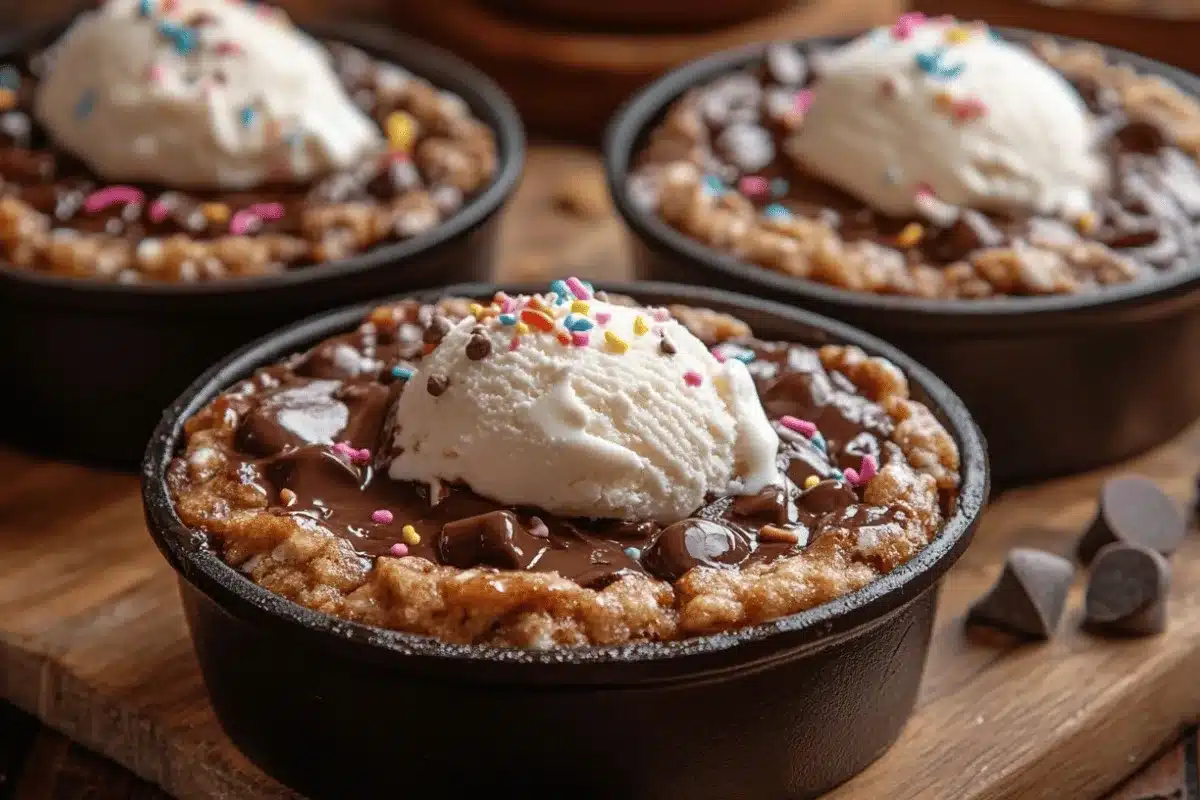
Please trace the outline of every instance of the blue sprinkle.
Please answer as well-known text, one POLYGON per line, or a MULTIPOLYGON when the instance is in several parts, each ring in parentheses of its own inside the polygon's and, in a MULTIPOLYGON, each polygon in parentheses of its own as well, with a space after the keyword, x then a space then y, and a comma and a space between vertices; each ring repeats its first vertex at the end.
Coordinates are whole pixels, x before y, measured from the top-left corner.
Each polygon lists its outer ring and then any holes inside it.
POLYGON ((0 88, 8 89, 15 91, 19 89, 21 80, 19 71, 14 66, 6 65, 0 68, 0 88))
POLYGON ((1005 41, 996 29, 988 28, 988 34, 993 40, 1002 42, 1005 41))
POLYGON ((82 93, 75 107, 75 114, 76 118, 82 120, 89 116, 92 112, 94 108, 96 99, 96 92, 89 88, 82 93))
POLYGON ((149 17, 153 12, 153 4, 152 0, 140 0, 139 7, 139 15, 142 17, 149 17))
POLYGON ((827 445, 825 440, 821 433, 817 432, 810 440, 814 446, 823 451, 827 451, 827 445))
POLYGON ((834 479, 838 481, 844 481, 845 479, 844 473, 839 469, 835 469, 833 472, 834 479))
POLYGON ((573 296, 564 280, 553 280, 550 285, 551 291, 556 294, 556 304, 563 304, 568 298, 573 296))
POLYGON ((512 326, 516 324, 518 318, 513 314, 507 313, 498 315, 498 320, 501 325, 508 326, 512 326))
POLYGON ((196 35, 194 31, 181 25, 168 22, 164 22, 159 24, 159 30, 162 35, 170 39, 176 51, 182 55, 186 55, 196 48, 196 35))
POLYGON ((918 68, 924 72, 931 75, 937 72, 945 51, 941 49, 928 52, 918 52, 915 56, 915 62, 918 68))
POLYGON ((772 196, 777 198, 786 195, 789 189, 789 183, 786 179, 780 178, 775 178, 770 183, 770 191, 772 196))
POLYGON ((250 127, 253 123, 255 116, 255 112, 253 108, 249 106, 247 106, 240 109, 239 116, 241 123, 244 127, 250 127))
POLYGON ((414 373, 411 369, 399 366, 394 366, 391 371, 392 376, 400 380, 407 381, 412 378, 414 373))
POLYGON ((718 178, 712 175, 706 175, 703 180, 703 184, 706 190, 711 193, 717 195, 723 194, 726 190, 724 183, 718 178))
POLYGON ((752 363, 756 359, 756 355, 751 351, 743 351, 734 355, 734 358, 746 364, 752 363))
POLYGON ((635 561, 640 561, 642 553, 638 548, 629 547, 624 549, 624 553, 629 557, 635 561))
POLYGON ((594 323, 586 317, 574 315, 569 315, 563 324, 568 330, 580 332, 590 330, 594 328, 594 323))
POLYGON ((788 219, 792 217, 791 213, 784 205, 773 203, 765 207, 763 212, 766 217, 773 219, 788 219))
POLYGON ((952 80, 960 76, 965 69, 965 64, 960 63, 950 67, 945 67, 938 70, 933 76, 942 80, 952 80))

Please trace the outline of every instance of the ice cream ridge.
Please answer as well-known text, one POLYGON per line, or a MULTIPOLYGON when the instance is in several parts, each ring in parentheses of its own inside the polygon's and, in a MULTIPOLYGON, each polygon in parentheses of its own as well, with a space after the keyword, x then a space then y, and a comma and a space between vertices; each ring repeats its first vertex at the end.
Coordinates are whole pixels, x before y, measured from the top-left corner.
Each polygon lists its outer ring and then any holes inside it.
POLYGON ((666 524, 686 518, 714 495, 754 494, 783 480, 776 463, 780 440, 767 419, 746 364, 736 358, 719 360, 665 309, 616 305, 597 298, 587 283, 573 278, 555 281, 547 294, 511 297, 499 293, 490 305, 473 304, 471 316, 454 325, 436 316, 426 326, 426 354, 415 371, 400 367, 406 386, 396 405, 390 477, 397 480, 465 483, 475 493, 504 504, 533 506, 563 516, 652 519, 666 524))
POLYGON ((1106 172, 1094 149, 1094 121, 1081 98, 1065 79, 1022 47, 1003 41, 981 23, 963 24, 948 16, 930 20, 919 14, 905 14, 895 25, 875 30, 824 57, 802 126, 786 144, 787 153, 807 171, 850 193, 878 211, 898 217, 922 215, 941 223, 952 221, 955 208, 1062 216, 1073 221, 1090 212, 1092 194, 1103 187, 1106 172))
POLYGON ((336 168, 346 168, 384 145, 382 133, 345 93, 320 45, 290 25, 285 14, 272 8, 225 0, 109 0, 99 8, 81 15, 52 50, 48 73, 35 100, 35 114, 59 145, 73 153, 97 174, 111 181, 146 182, 188 189, 246 189, 268 182, 303 182, 336 168))

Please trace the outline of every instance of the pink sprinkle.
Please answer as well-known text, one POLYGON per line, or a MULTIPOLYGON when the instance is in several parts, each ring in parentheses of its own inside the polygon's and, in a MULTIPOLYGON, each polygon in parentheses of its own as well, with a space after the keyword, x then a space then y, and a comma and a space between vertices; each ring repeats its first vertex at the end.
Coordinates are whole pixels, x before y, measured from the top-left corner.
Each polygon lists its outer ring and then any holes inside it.
POLYGON ((408 547, 403 543, 395 543, 390 549, 390 554, 395 557, 403 557, 408 555, 408 547))
POLYGON ((120 203, 124 204, 137 203, 143 201, 144 195, 140 190, 127 186, 112 186, 97 191, 88 196, 84 202, 85 210, 92 213, 102 210, 114 204, 120 203))
POLYGON ((271 202, 252 205, 247 209, 263 220, 274 221, 283 217, 284 211, 282 204, 275 202, 271 202))
POLYGON ((229 41, 223 41, 216 44, 213 49, 216 54, 221 55, 236 55, 243 52, 241 45, 235 42, 229 41))
POLYGON ((925 22, 926 18, 924 14, 920 12, 909 12, 901 15, 897 20, 892 29, 893 36, 897 39, 903 40, 908 38, 912 35, 913 31, 925 22))
POLYGON ((770 190, 769 182, 763 176, 743 176, 738 183, 738 189, 740 193, 749 198, 765 196, 770 190))
POLYGON ((349 458, 353 458, 357 451, 346 442, 338 442, 333 445, 332 450, 337 453, 347 456, 349 458))
POLYGON ((858 486, 860 482, 860 478, 857 472, 852 468, 843 469, 843 475, 847 481, 849 483, 853 486, 858 486))
POLYGON ((920 183, 917 187, 915 193, 918 198, 923 197, 934 197, 935 195, 933 188, 928 183, 920 183))
POLYGON ((595 313, 595 318, 598 324, 602 326, 608 324, 611 319, 611 312, 606 312, 599 311, 595 313))
POLYGON ((391 511, 384 509, 380 509, 372 512, 371 518, 374 523, 383 525, 392 523, 394 520, 394 516, 391 511))
POLYGON ((577 277, 570 277, 565 279, 565 283, 570 290, 578 300, 587 300, 591 299, 591 294, 583 283, 577 277))
POLYGON ((860 481, 865 484, 871 480, 878 473, 878 468, 874 457, 866 454, 863 458, 858 471, 860 481))
POLYGON ((370 463, 371 459, 371 453, 369 449, 363 448, 364 449, 353 450, 348 454, 352 462, 360 464, 370 463))
POLYGON ((149 212, 149 217, 153 222, 160 223, 166 219, 169 214, 169 208, 167 204, 161 200, 156 200, 150 205, 149 212))
POLYGON ((165 73, 165 68, 156 64, 149 67, 147 71, 147 79, 151 82, 157 82, 161 81, 165 73))
POLYGON ((501 302, 501 313, 509 314, 514 312, 516 308, 516 302, 512 297, 504 296, 501 302))
POLYGON ((280 219, 284 213, 283 205, 277 203, 262 203, 253 205, 234 214, 230 224, 230 232, 235 235, 243 235, 249 232, 255 224, 264 221, 271 221, 280 219))
POLYGON ((576 346, 584 347, 589 345, 590 337, 586 331, 576 331, 571 333, 571 337, 572 343, 576 346))
POLYGON ((686 371, 683 376, 685 382, 688 386, 697 387, 701 385, 703 380, 701 375, 694 371, 686 371))
POLYGON ((817 431, 817 426, 811 421, 805 420, 789 415, 784 415, 779 420, 780 424, 792 431, 798 432, 807 437, 811 437, 815 435, 817 431))
POLYGON ((660 322, 667 322, 670 318, 670 312, 665 308, 653 308, 652 315, 655 321, 660 322))
POLYGON ((808 113, 812 106, 814 98, 814 92, 809 89, 801 89, 796 92, 794 100, 794 110, 798 113, 803 115, 808 113))
POLYGON ((519 337, 514 336, 510 342, 509 349, 510 352, 517 350, 520 344, 519 337))
POLYGON ((711 352, 715 359, 720 363, 724 363, 727 359, 725 353, 718 348, 714 347, 711 352))

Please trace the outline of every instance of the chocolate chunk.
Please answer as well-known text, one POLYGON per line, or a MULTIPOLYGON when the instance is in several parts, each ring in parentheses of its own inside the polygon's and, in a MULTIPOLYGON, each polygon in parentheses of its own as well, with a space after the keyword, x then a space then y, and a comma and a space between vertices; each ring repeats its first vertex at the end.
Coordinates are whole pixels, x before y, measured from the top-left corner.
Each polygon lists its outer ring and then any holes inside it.
POLYGON ((777 83, 789 86, 800 86, 806 81, 808 71, 805 59, 795 47, 788 43, 775 43, 768 46, 765 54, 764 63, 768 77, 777 83))
POLYGON ((1107 481, 1101 489, 1098 512, 1089 529, 1079 541, 1077 551, 1080 561, 1087 563, 1106 545, 1117 542, 1148 547, 1168 557, 1175 551, 1184 537, 1186 526, 1182 513, 1175 503, 1150 480, 1139 476, 1120 476, 1107 481))
POLYGON ((480 361, 492 353, 492 344, 490 339, 485 333, 473 333, 464 349, 469 360, 480 361))
POLYGON ((1136 120, 1127 122, 1114 131, 1113 137, 1128 151, 1146 154, 1154 154, 1169 143, 1169 137, 1159 125, 1145 121, 1136 120))
POLYGON ((643 551, 641 562, 651 574, 663 580, 674 581, 696 566, 721 567, 738 565, 750 554, 749 544, 742 533, 723 524, 714 521, 693 518, 674 523, 661 531, 643 551))
POLYGON ((288 448, 334 441, 339 439, 350 421, 350 411, 346 404, 332 396, 341 385, 339 381, 317 380, 264 394, 260 403, 242 417, 235 434, 235 443, 242 451, 261 457, 274 455, 288 448))
POLYGON ((1085 626, 1099 634, 1142 636, 1163 632, 1167 623, 1166 606, 1170 580, 1170 568, 1165 558, 1153 549, 1116 543, 1105 547, 1096 555, 1087 589, 1085 604, 1085 626))
POLYGON ((677 348, 668 337, 664 336, 660 341, 659 346, 660 352, 665 355, 673 355, 677 352, 677 348))
POLYGON ((449 331, 451 327, 450 323, 444 316, 438 315, 434 315, 430 320, 423 333, 423 343, 435 345, 441 342, 444 337, 449 331))
POLYGON ((437 541, 438 559, 445 564, 461 568, 468 568, 481 565, 504 569, 524 569, 545 545, 523 528, 512 511, 493 511, 487 513, 447 523, 442 528, 437 541))
POLYGON ((735 498, 731 506, 732 512, 738 516, 754 519, 760 519, 780 525, 788 523, 788 494, 785 488, 777 486, 768 486, 756 494, 739 496, 735 498))
POLYGON ((1014 548, 1008 555, 1003 571, 993 588, 971 607, 966 622, 996 628, 1029 637, 1043 639, 1049 638, 1055 631, 1062 615, 1067 594, 1074 575, 1074 565, 1066 558, 1036 549, 1014 548))
POLYGON ((979 249, 998 246, 1003 240, 1003 234, 988 219, 985 215, 973 210, 963 210, 950 227, 937 232, 926 244, 926 250, 932 257, 949 263, 961 260, 974 251, 979 249))
POLYGON ((426 383, 426 387, 429 394, 435 397, 441 396, 446 390, 449 384, 448 379, 441 375, 434 374, 429 376, 426 383))
POLYGON ((796 504, 802 510, 817 514, 827 514, 858 503, 859 499, 851 486, 843 480, 827 479, 819 482, 814 486, 804 491, 797 499, 796 504))

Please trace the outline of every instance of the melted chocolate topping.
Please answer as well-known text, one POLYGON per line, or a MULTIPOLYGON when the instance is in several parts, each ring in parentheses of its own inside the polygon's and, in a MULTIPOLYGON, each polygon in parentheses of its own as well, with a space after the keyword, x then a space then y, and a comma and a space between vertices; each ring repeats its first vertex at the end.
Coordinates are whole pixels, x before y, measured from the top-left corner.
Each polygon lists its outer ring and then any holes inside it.
POLYGON ((699 564, 726 569, 792 554, 817 538, 832 519, 859 527, 881 522, 860 505, 859 491, 842 478, 841 468, 858 467, 867 453, 883 463, 900 455, 889 439, 893 423, 880 407, 861 395, 843 375, 826 371, 814 351, 801 345, 746 340, 727 346, 756 354, 750 370, 781 440, 778 462, 788 479, 785 487, 769 487, 756 495, 713 498, 690 518, 667 526, 648 521, 562 518, 531 508, 508 507, 477 495, 465 486, 396 482, 387 476, 391 414, 400 392, 425 390, 394 376, 418 365, 430 326, 422 330, 415 311, 397 326, 366 323, 355 332, 326 340, 308 352, 264 370, 237 390, 252 402, 235 434, 237 476, 278 499, 272 513, 312 517, 366 556, 386 555, 405 540, 402 529, 411 524, 421 541, 406 541, 407 553, 452 566, 551 571, 589 587, 601 587, 632 570, 672 581, 699 564), (777 422, 785 414, 816 422, 822 438, 809 439, 777 422), (377 509, 390 511, 393 519, 385 524, 372 520, 377 509))

